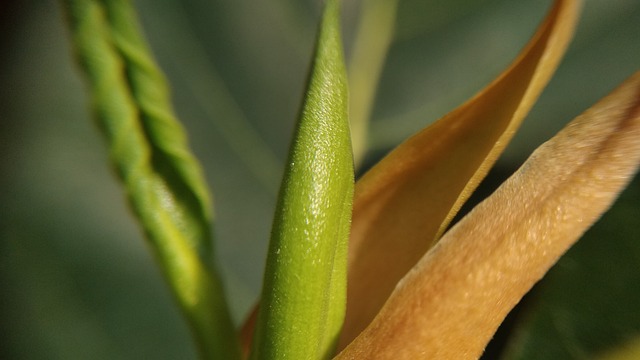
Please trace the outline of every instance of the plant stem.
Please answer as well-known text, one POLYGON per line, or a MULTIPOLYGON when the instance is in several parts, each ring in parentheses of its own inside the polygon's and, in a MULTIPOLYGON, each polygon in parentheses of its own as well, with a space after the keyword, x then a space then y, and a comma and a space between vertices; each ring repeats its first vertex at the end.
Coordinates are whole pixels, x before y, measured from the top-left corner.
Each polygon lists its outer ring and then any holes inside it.
POLYGON ((88 80, 92 95, 92 103, 101 129, 107 139, 112 163, 125 188, 130 205, 142 226, 165 277, 193 332, 202 358, 239 359, 239 352, 222 286, 212 261, 211 225, 212 219, 211 202, 200 166, 189 150, 183 129, 173 114, 165 79, 153 60, 140 32, 134 9, 128 0, 64 0, 63 4, 66 11, 76 54, 88 80))

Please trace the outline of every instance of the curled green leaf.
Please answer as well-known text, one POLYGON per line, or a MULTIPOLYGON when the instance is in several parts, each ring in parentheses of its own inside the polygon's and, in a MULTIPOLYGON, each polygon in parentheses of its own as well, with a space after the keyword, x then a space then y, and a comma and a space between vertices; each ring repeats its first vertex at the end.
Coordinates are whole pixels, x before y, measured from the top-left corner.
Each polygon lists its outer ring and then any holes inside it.
POLYGON ((320 28, 307 90, 291 147, 276 211, 267 261, 259 312, 251 355, 252 359, 318 359, 331 357, 344 317, 346 290, 346 252, 349 233, 354 180, 352 155, 347 110, 347 84, 340 37, 340 3, 336 0, 329 0, 326 5, 320 28))

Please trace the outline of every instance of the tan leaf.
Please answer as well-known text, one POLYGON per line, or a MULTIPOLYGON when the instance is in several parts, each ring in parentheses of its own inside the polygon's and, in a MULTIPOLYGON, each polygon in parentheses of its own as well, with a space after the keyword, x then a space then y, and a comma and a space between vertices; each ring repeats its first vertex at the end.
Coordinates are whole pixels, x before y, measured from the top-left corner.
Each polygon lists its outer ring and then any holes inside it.
POLYGON ((378 315, 362 334, 339 355, 336 359, 474 359, 479 357, 490 338, 509 311, 558 259, 611 204, 617 195, 632 178, 640 163, 640 71, 611 94, 572 122, 554 138, 539 148, 520 169, 491 196, 451 229, 399 284, 378 315))
POLYGON ((381 307, 396 284, 433 244, 444 230, 463 203, 485 175, 508 143, 555 70, 573 33, 580 2, 576 0, 558 0, 531 41, 511 67, 480 93, 465 104, 400 145, 362 178, 356 185, 352 232, 350 243, 347 315, 339 347, 344 347, 370 322, 381 307))

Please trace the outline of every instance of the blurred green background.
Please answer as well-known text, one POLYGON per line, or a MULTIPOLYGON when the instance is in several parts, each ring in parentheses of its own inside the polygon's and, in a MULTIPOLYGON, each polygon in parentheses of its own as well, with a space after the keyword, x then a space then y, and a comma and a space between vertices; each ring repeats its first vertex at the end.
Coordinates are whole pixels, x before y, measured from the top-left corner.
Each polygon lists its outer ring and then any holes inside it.
MULTIPOLYGON (((73 60, 58 2, 27 0, 1 4, 0 113, 0 204, 0 359, 195 359, 188 331, 173 303, 106 161, 104 142, 92 121, 86 89, 73 60)), ((278 182, 306 77, 321 1, 189 0, 136 0, 145 31, 159 62, 171 82, 176 110, 188 131, 193 149, 203 164, 215 199, 217 251, 235 320, 239 323, 258 295, 278 182)), ((551 2, 536 0, 454 0, 444 1, 400 0, 396 30, 372 113, 370 163, 417 130, 472 96, 505 68, 529 39, 551 2)), ((558 265, 508 321, 485 357, 495 359, 509 342, 511 358, 586 358, 640 334, 640 195, 640 183, 636 180, 611 212, 558 265)), ((586 0, 582 19, 569 52, 544 94, 481 190, 492 189, 538 145, 640 68, 640 0, 586 0)), ((362 2, 344 1, 345 49, 348 58, 362 2)))

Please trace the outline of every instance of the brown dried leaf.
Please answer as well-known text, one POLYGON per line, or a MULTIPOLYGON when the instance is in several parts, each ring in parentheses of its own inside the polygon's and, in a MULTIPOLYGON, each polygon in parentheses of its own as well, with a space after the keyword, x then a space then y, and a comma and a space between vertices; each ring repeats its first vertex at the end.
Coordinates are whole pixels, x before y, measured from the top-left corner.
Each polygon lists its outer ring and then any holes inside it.
POLYGON ((365 175, 356 185, 352 233, 350 241, 350 263, 348 285, 347 317, 340 342, 340 348, 344 347, 367 326, 384 303, 396 284, 434 243, 501 153, 550 78, 563 55, 573 32, 580 4, 578 0, 558 0, 531 41, 511 67, 485 89, 468 102, 402 144, 365 175))
POLYGON ((449 232, 440 241, 399 284, 378 315, 365 331, 339 355, 336 359, 474 359, 479 357, 490 338, 509 311, 601 214, 608 209, 618 194, 632 178, 640 163, 640 71, 611 94, 572 122, 554 138, 539 148, 520 169, 491 196, 477 207, 449 232))

